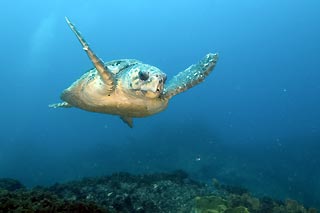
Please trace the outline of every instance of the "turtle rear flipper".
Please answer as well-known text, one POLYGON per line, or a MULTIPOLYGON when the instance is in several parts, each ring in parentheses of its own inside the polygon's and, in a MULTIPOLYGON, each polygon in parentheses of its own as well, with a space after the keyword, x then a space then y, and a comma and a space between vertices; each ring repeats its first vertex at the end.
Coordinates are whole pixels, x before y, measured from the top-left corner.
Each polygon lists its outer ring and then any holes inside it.
POLYGON ((120 115, 120 119, 125 123, 131 128, 133 128, 133 119, 131 117, 121 116, 120 115))
POLYGON ((69 108, 73 107, 73 106, 66 102, 62 102, 60 103, 50 104, 49 107, 52 108, 69 108))
POLYGON ((165 87, 164 91, 163 98, 169 99, 174 96, 189 89, 202 82, 211 72, 215 66, 217 62, 218 58, 218 54, 217 53, 215 54, 209 53, 198 63, 190 66, 190 67, 174 76, 168 83, 165 87))

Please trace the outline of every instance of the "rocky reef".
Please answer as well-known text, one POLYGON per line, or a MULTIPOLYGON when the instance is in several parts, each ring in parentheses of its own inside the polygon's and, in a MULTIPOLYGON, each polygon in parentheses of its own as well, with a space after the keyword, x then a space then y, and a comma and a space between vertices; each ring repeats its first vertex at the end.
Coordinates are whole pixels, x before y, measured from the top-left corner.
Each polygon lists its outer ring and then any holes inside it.
POLYGON ((313 208, 307 208, 293 200, 280 201, 265 197, 259 198, 252 196, 249 191, 238 186, 231 186, 220 184, 215 178, 212 184, 205 184, 197 182, 189 178, 187 173, 180 171, 176 171, 171 173, 162 173, 142 175, 134 175, 127 173, 116 173, 109 176, 87 178, 77 181, 60 184, 55 184, 49 187, 37 187, 30 189, 25 188, 19 181, 8 179, 0 179, 0 212, 85 212, 136 213, 155 213, 159 212, 168 213, 184 212, 193 213, 227 213, 268 212, 283 213, 287 212, 294 213, 314 213, 318 211, 313 208))

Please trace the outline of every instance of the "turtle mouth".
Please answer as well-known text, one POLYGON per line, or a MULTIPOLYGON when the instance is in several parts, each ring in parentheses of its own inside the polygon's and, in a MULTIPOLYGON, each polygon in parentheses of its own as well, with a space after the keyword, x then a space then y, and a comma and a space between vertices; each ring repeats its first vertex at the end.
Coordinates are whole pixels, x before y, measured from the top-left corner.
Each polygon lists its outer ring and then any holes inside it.
POLYGON ((161 76, 156 76, 156 78, 154 78, 149 81, 145 81, 145 83, 141 86, 140 90, 146 97, 150 97, 153 98, 158 97, 163 93, 164 87, 165 78, 161 76))
POLYGON ((157 94, 158 93, 161 93, 163 89, 163 84, 161 84, 159 83, 156 89, 157 94))
POLYGON ((164 86, 163 83, 158 83, 157 87, 156 88, 152 90, 148 90, 144 91, 144 95, 149 98, 156 98, 160 96, 162 94, 164 86))
POLYGON ((163 80, 160 80, 155 92, 158 93, 162 93, 164 88, 163 80))
POLYGON ((166 77, 164 77, 160 79, 157 86, 156 91, 158 93, 162 93, 164 88, 164 84, 166 80, 166 77))

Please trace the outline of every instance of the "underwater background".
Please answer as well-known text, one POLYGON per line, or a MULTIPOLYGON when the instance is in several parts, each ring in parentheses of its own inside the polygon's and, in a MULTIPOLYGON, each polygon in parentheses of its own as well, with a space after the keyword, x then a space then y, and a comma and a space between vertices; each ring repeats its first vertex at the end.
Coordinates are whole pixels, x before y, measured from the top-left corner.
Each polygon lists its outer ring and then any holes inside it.
POLYGON ((27 186, 45 185, 92 176, 103 175, 123 171, 139 174, 184 169, 195 179, 208 182, 215 178, 224 183, 243 186, 259 196, 266 195, 281 199, 292 198, 308 205, 320 208, 320 110, 320 59, 320 16, 319 12, 320 2, 316 0, 301 1, 297 0, 221 0, 149 1, 145 0, 91 1, 21 1, 1 2, 0 34, 1 46, 1 92, 0 177, 8 177, 17 179, 27 186), (197 61, 210 52, 218 52, 220 57, 215 70, 203 83, 173 98, 166 111, 151 117, 134 120, 134 128, 130 129, 116 116, 92 113, 73 108, 67 109, 49 109, 48 104, 59 102, 60 92, 93 66, 64 20, 65 15, 74 23, 99 57, 106 61, 122 58, 134 58, 158 67, 168 74, 168 79, 197 61))

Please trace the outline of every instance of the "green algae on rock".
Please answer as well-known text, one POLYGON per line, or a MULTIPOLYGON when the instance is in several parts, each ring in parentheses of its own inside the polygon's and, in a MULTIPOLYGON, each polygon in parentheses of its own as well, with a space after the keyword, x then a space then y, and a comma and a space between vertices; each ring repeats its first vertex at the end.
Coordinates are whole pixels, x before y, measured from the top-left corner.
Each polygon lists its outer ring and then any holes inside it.
POLYGON ((224 212, 227 208, 228 202, 225 200, 219 197, 215 196, 211 195, 213 196, 196 197, 195 200, 195 206, 193 210, 194 213, 219 213, 224 212))

